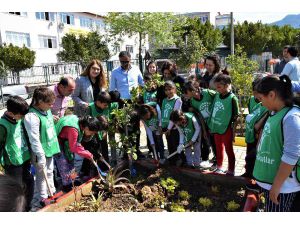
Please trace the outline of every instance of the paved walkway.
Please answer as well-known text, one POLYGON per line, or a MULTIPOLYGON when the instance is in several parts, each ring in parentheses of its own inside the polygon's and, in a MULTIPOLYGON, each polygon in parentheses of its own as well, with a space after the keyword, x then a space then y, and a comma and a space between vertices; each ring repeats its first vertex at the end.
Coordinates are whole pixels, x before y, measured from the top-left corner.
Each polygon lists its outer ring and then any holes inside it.
MULTIPOLYGON (((236 159, 235 172, 235 176, 238 176, 244 173, 245 171, 244 167, 245 163, 246 147, 234 146, 234 151, 236 159)), ((140 130, 141 128, 141 136, 140 140, 141 152, 145 153, 148 152, 146 136, 145 130, 142 124, 141 124, 140 130)), ((225 170, 227 170, 228 165, 228 161, 226 153, 224 153, 224 157, 223 168, 225 170)), ((164 140, 165 149, 165 153, 167 153, 166 147, 167 145, 165 138, 163 138, 164 140)), ((213 154, 211 153, 209 158, 211 159, 213 156, 213 154)))

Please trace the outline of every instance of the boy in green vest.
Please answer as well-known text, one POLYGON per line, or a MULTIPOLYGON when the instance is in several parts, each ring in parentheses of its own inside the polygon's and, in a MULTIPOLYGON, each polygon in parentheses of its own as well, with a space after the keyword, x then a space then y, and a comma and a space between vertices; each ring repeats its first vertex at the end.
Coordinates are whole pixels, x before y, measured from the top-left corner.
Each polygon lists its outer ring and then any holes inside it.
POLYGON ((30 172, 31 163, 30 162, 31 157, 30 150, 28 142, 28 138, 26 135, 24 125, 22 119, 29 109, 27 102, 22 98, 18 96, 13 96, 8 99, 7 104, 7 109, 4 113, 0 120, 0 162, 4 169, 5 173, 15 179, 19 184, 25 188, 26 202, 26 211, 30 210, 30 204, 33 196, 34 184, 33 176, 30 172))
POLYGON ((191 168, 195 168, 199 169, 200 167, 200 162, 201 152, 200 148, 201 144, 201 137, 200 132, 201 130, 199 124, 196 119, 193 113, 189 112, 185 113, 179 110, 175 110, 171 113, 170 118, 170 120, 172 120, 176 126, 179 131, 180 137, 179 145, 178 147, 179 149, 181 145, 188 146, 185 150, 185 154, 186 158, 187 166, 191 168), (192 154, 192 153, 192 148, 194 152, 194 154, 192 154))
MULTIPOLYGON (((117 102, 111 102, 111 97, 109 93, 104 91, 100 92, 96 98, 95 102, 89 104, 89 115, 93 116, 94 117, 103 116, 108 120, 106 121, 110 122, 112 118, 111 112, 115 109, 118 109, 118 105, 119 106, 117 102)), ((107 133, 103 131, 99 134, 99 142, 101 146, 101 151, 103 156, 106 161, 109 161, 108 152, 108 150, 107 133)), ((111 154, 112 158, 112 161, 116 161, 117 159, 116 149, 110 149, 112 150, 111 154)), ((114 136, 110 134, 109 136, 114 136)))
POLYGON ((230 176, 234 176, 235 166, 235 157, 233 149, 234 132, 236 125, 236 121, 238 117, 239 113, 238 99, 231 91, 231 76, 223 74, 218 74, 214 81, 217 93, 214 99, 212 110, 212 114, 209 120, 208 125, 211 133, 213 133, 216 147, 217 168, 215 173, 224 174, 222 167, 224 156, 224 146, 228 157, 228 169, 226 175, 230 176))
POLYGON ((258 135, 263 127, 263 125, 268 115, 268 111, 261 103, 257 98, 256 85, 261 81, 262 77, 258 77, 253 81, 252 85, 253 93, 256 104, 252 106, 251 111, 249 107, 249 112, 252 111, 246 117, 246 121, 245 140, 247 144, 245 162, 246 162, 245 167, 245 173, 240 176, 252 178, 252 174, 254 166, 256 155, 256 148, 258 139, 258 135))
POLYGON ((55 95, 53 91, 45 87, 35 89, 29 111, 25 116, 24 123, 29 139, 32 152, 31 160, 35 168, 36 177, 35 182, 35 194, 32 205, 33 205, 33 210, 40 208, 44 206, 44 201, 52 194, 56 192, 54 184, 54 175, 53 177, 54 163, 53 156, 60 152, 52 114, 50 110, 55 100, 55 95))
POLYGON ((56 125, 56 131, 58 135, 58 139, 61 153, 54 156, 57 167, 59 172, 62 179, 63 191, 66 192, 70 191, 72 188, 72 181, 70 177, 70 173, 74 168, 74 154, 77 154, 85 159, 93 160, 93 154, 84 148, 81 144, 82 139, 85 138, 89 139, 100 131, 103 127, 101 123, 98 119, 94 117, 86 116, 82 118, 79 118, 75 115, 70 115, 61 118, 56 125))
POLYGON ((150 102, 147 104, 142 104, 139 108, 139 115, 144 125, 146 131, 147 137, 147 143, 149 151, 153 153, 154 157, 156 152, 157 158, 160 159, 164 159, 164 146, 162 137, 161 120, 161 111, 159 105, 154 102, 150 102))
POLYGON ((257 97, 257 93, 255 87, 262 78, 264 76, 258 76, 252 83, 252 90, 253 94, 250 98, 248 104, 248 111, 250 115, 253 111, 255 106, 260 103, 259 99, 257 97))
POLYGON ((194 112, 196 116, 199 115, 197 120, 201 122, 202 137, 207 137, 202 139, 201 154, 202 161, 199 165, 204 168, 208 168, 212 165, 209 161, 209 153, 210 155, 209 143, 210 143, 214 154, 214 158, 216 158, 216 150, 213 135, 209 133, 208 126, 208 120, 211 115, 212 111, 212 106, 213 102, 216 92, 212 90, 208 89, 203 89, 199 87, 199 83, 196 81, 190 81, 185 84, 185 91, 186 95, 190 100, 192 108, 188 111, 194 112))

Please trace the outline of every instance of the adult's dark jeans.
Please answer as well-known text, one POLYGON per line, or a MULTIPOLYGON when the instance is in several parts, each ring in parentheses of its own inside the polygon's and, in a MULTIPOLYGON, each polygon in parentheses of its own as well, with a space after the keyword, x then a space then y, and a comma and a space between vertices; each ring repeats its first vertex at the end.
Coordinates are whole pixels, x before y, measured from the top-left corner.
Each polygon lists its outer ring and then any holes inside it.
POLYGON ((34 180, 33 176, 30 171, 31 164, 29 159, 28 161, 23 164, 24 165, 16 166, 12 165, 8 166, 4 166, 5 174, 6 174, 12 177, 17 180, 17 181, 24 189, 24 191, 26 199, 26 205, 25 210, 28 211, 30 210, 30 204, 33 198, 34 190, 34 180))

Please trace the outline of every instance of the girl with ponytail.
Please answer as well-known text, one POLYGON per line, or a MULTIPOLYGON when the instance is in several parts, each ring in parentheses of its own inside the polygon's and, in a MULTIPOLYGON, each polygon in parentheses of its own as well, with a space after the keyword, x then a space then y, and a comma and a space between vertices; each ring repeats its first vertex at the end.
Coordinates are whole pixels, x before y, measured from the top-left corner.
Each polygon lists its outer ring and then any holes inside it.
POLYGON ((262 134, 257 147, 257 154, 253 174, 254 177, 264 193, 266 201, 265 207, 265 211, 290 211, 291 207, 296 195, 300 190, 300 165, 299 161, 300 157, 300 109, 293 105, 293 95, 291 89, 291 81, 288 76, 279 76, 271 75, 263 78, 258 84, 256 88, 258 96, 262 103, 271 113, 266 122, 263 129, 262 134))

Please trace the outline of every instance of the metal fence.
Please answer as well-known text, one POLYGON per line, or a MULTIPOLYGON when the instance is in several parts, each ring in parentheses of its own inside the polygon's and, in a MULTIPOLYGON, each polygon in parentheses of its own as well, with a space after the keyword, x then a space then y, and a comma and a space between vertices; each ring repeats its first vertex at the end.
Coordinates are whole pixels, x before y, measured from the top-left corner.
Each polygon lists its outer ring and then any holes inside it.
MULTIPOLYGON (((0 85, 5 85, 3 86, 11 85, 24 84, 22 85, 38 84, 43 83, 47 85, 50 85, 59 81, 62 76, 66 75, 70 75, 75 78, 79 76, 83 71, 83 69, 80 63, 69 63, 67 64, 51 64, 40 66, 33 66, 32 68, 22 71, 18 74, 10 72, 7 76, 0 78, 0 85)), ((114 60, 112 61, 102 61, 102 65, 105 72, 106 71, 109 81, 110 72, 116 67, 120 66, 119 60, 114 60)), ((131 64, 138 66, 138 59, 132 59, 131 64)))
POLYGON ((65 75, 68 74, 74 77, 75 78, 81 73, 82 69, 79 63, 72 63, 68 64, 52 64, 41 66, 35 66, 29 69, 22 71, 18 74, 10 72, 8 75, 0 79, 0 85, 5 85, 3 86, 10 85, 23 84, 25 84, 23 85, 44 83, 48 85, 55 82, 59 81, 60 78, 65 75))
MULTIPOLYGON (((32 86, 39 85, 45 85, 49 86, 54 84, 59 81, 62 76, 67 75, 71 75, 74 79, 78 77, 83 71, 83 69, 80 63, 74 62, 76 63, 67 63, 49 64, 41 66, 33 66, 32 68, 22 71, 18 74, 10 72, 4 77, 0 77, 0 109, 5 107, 6 97, 3 98, 2 90, 1 86, 20 85, 32 86)), ((119 60, 114 60, 110 61, 101 61, 104 71, 106 71, 108 82, 110 79, 111 71, 121 65, 120 64, 119 60)), ((132 59, 130 64, 138 66, 138 59, 132 59)))

